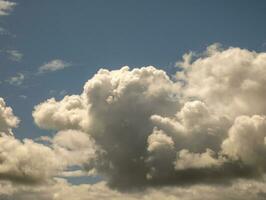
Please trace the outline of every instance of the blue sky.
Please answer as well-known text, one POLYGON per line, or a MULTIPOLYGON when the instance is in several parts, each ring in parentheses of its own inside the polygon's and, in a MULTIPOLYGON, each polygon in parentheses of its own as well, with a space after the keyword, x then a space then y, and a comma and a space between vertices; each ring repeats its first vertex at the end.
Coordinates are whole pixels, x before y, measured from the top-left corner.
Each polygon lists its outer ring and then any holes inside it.
POLYGON ((164 1, 152 0, 140 1, 124 0, 106 1, 102 0, 92 1, 82 0, 78 1, 48 0, 44 1, 29 0, 25 1, 17 1, 17 5, 9 16, 1 17, 0 25, 10 33, 0 35, 0 49, 5 50, 17 50, 24 56, 18 61, 14 61, 2 52, 0 64, 1 70, 0 77, 2 81, 0 87, 1 95, 8 100, 8 104, 12 106, 18 116, 23 119, 21 124, 17 131, 20 138, 26 137, 35 137, 46 133, 36 128, 32 121, 31 113, 34 105, 52 96, 60 98, 59 91, 64 91, 69 94, 80 93, 84 82, 100 68, 114 69, 126 65, 133 67, 152 65, 170 72, 175 71, 174 64, 186 51, 201 51, 211 44, 217 42, 225 46, 236 46, 257 51, 262 51, 266 49, 266 28, 265 24, 266 14, 266 5, 265 1, 221 1, 199 1, 195 0, 185 1, 168 0, 164 1), (71 67, 58 71, 37 76, 34 75, 40 66, 54 59, 59 59, 71 64, 71 67), (4 81, 10 77, 18 75, 16 73, 22 73, 26 76, 22 84, 18 86, 11 85, 4 81), (20 95, 26 95, 25 99, 20 95))

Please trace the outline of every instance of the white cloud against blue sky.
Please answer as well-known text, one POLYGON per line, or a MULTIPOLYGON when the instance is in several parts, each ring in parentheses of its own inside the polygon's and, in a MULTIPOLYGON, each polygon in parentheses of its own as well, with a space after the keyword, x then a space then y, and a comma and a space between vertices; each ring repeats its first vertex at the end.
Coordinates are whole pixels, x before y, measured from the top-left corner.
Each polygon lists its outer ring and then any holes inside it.
POLYGON ((67 67, 71 66, 71 64, 59 59, 56 59, 52 60, 40 66, 38 71, 39 73, 52 72, 60 70, 62 70, 67 67))
POLYGON ((20 51, 16 50, 7 50, 6 52, 8 55, 10 60, 18 62, 22 60, 23 56, 23 55, 20 51))
POLYGON ((11 85, 20 86, 23 82, 25 78, 25 75, 21 73, 17 73, 17 75, 11 77, 6 80, 6 82, 7 82, 11 85))
POLYGON ((247 200, 262 200, 266 198, 265 180, 266 168, 266 109, 265 105, 266 83, 265 14, 266 4, 261 1, 255 3, 250 0, 229 2, 167 1, 76 1, 8 1, 0 0, 0 50, 0 199, 7 200, 72 200, 76 199, 85 200, 95 199, 162 200, 222 200, 226 199, 247 200))
POLYGON ((17 3, 5 0, 1 0, 0 3, 0 15, 9 15, 10 13, 13 9, 16 4, 17 3))

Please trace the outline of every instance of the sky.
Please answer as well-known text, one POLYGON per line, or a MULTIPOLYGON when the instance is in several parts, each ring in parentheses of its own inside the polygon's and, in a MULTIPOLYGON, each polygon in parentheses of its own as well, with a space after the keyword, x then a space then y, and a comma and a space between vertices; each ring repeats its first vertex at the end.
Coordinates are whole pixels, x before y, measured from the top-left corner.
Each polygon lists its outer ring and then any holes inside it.
POLYGON ((266 167, 265 155, 266 151, 266 109, 264 101, 266 92, 266 25, 266 1, 238 0, 234 1, 160 0, 115 0, 111 1, 97 0, 85 1, 41 0, 0 0, 0 135, 0 154, 0 182, 0 199, 22 200, 27 199, 54 200, 59 199, 136 199, 142 198, 148 200, 156 198, 193 200, 200 199, 264 199, 266 195, 264 179, 266 167))

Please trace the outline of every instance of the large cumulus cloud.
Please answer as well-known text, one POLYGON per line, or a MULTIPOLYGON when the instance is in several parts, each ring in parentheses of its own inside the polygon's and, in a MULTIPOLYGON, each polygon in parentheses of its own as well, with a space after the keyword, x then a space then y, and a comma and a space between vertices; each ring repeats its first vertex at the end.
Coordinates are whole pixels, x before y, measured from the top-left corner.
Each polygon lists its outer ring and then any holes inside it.
POLYGON ((111 71, 104 69, 99 70, 84 86, 84 91, 79 95, 67 96, 60 101, 50 99, 36 106, 33 115, 36 124, 42 128, 61 130, 70 128, 85 132, 91 137, 97 147, 94 158, 89 159, 84 165, 87 170, 94 169, 105 178, 109 186, 121 189, 157 185, 190 184, 204 182, 222 182, 231 180, 238 177, 259 177, 263 176, 266 164, 263 157, 265 145, 264 115, 266 114, 265 103, 266 89, 265 85, 266 59, 265 53, 258 53, 238 48, 219 49, 215 44, 202 54, 193 57, 194 54, 188 54, 184 56, 184 61, 179 62, 179 68, 175 79, 170 78, 164 71, 151 67, 136 68, 131 70, 127 67, 111 71), (68 106, 72 104, 75 99, 75 106, 68 106))
MULTIPOLYGON (((151 67, 130 70, 127 66, 121 69, 113 71, 101 70, 91 79, 84 85, 84 91, 80 96, 79 100, 83 104, 87 105, 87 119, 82 118, 80 119, 89 121, 87 128, 81 127, 77 127, 88 133, 95 141, 100 148, 97 158, 94 161, 87 164, 87 168, 95 168, 106 177, 111 185, 120 187, 130 185, 141 185, 145 183, 148 170, 148 166, 146 166, 147 140, 153 129, 153 125, 149 117, 154 114, 167 115, 171 115, 175 113, 179 107, 179 102, 177 99, 179 88, 179 84, 171 81, 164 71, 151 67)), ((49 110, 49 115, 45 115, 48 108, 55 104, 62 108, 69 104, 65 97, 61 102, 54 102, 54 100, 49 100, 37 106, 36 107, 33 116, 37 122, 42 118, 42 127, 46 127, 46 120, 48 124, 67 119, 72 116, 65 113, 64 117, 56 114, 61 112, 57 109, 49 110)), ((75 111, 71 109, 69 112, 75 111)))

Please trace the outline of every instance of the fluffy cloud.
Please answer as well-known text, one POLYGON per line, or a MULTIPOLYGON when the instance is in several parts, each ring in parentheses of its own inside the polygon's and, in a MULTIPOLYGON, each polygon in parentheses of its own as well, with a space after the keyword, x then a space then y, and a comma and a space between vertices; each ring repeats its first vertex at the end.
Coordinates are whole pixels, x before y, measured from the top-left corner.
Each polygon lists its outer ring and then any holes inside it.
POLYGON ((151 181, 151 182, 163 179, 167 179, 172 175, 173 171, 173 162, 175 158, 175 151, 174 142, 172 138, 168 136, 162 131, 155 128, 152 134, 148 136, 147 144, 148 142, 147 150, 149 155, 146 159, 146 163, 149 168, 149 170, 146 175, 147 180, 151 181))
POLYGON ((157 151, 161 149, 173 149, 174 147, 174 143, 172 139, 172 138, 166 135, 161 131, 157 131, 155 130, 148 138, 148 146, 147 150, 150 152, 157 151))
POLYGON ((79 96, 67 96, 62 100, 58 102, 53 99, 51 99, 35 107, 33 115, 35 121, 41 128, 52 128, 58 130, 67 128, 75 128, 87 132, 101 149, 98 153, 98 157, 86 166, 95 168, 106 177, 111 185, 119 187, 145 183, 148 167, 144 158, 147 151, 147 138, 154 128, 149 116, 157 113, 163 115, 170 115, 175 113, 179 106, 179 102, 173 98, 173 94, 177 94, 179 88, 179 84, 175 83, 168 77, 164 71, 149 67, 138 69, 129 70, 128 66, 121 69, 113 71, 101 70, 91 79, 85 84, 83 93, 79 96), (71 102, 75 99, 75 104, 71 102))
MULTIPOLYGON (((7 106, 3 98, 0 98, 0 182, 4 180, 17 184, 29 184, 33 185, 40 184, 49 183, 53 181, 53 177, 60 176, 77 176, 77 171, 69 171, 68 168, 72 166, 81 166, 95 156, 96 147, 94 143, 87 134, 76 130, 66 130, 58 132, 53 138, 46 137, 41 140, 43 142, 48 142, 46 146, 31 139, 23 139, 22 141, 15 138, 11 129, 18 126, 19 120, 13 113, 12 109, 7 106)), ((89 174, 79 170, 79 173, 87 176, 94 175, 92 170, 89 174)))
POLYGON ((266 116, 255 115, 251 117, 247 116, 241 116, 237 117, 233 125, 229 131, 229 135, 227 139, 223 141, 222 146, 223 152, 231 157, 235 159, 239 159, 248 165, 254 166, 256 168, 265 170, 266 164, 266 157, 265 159, 266 147, 265 141, 266 137, 266 116))
POLYGON ((88 106, 85 102, 83 98, 77 95, 70 96, 65 96, 61 102, 57 102, 54 98, 49 99, 45 102, 36 106, 33 115, 35 122, 39 127, 47 129, 61 130, 72 129, 82 129, 87 127, 90 120, 88 118, 88 106))
POLYGON ((227 130, 231 124, 229 120, 225 117, 215 115, 203 102, 197 100, 195 101, 186 102, 180 110, 174 115, 169 117, 165 117, 157 115, 152 115, 151 120, 155 126, 162 130, 173 138, 175 142, 175 148, 179 151, 183 149, 187 149, 194 152, 203 152, 209 148, 216 151, 220 150, 220 144, 223 139, 227 136, 227 130))
POLYGON ((6 80, 9 84, 17 86, 20 86, 23 82, 25 78, 25 75, 21 73, 19 73, 15 76, 13 76, 6 80))
POLYGON ((16 4, 16 3, 4 0, 0 0, 0 16, 3 15, 9 15, 10 11, 12 11, 12 10, 16 4))
POLYGON ((219 166, 220 164, 219 160, 218 160, 213 156, 214 152, 212 150, 208 149, 203 153, 192 153, 185 149, 184 149, 179 152, 178 151, 178 156, 177 160, 175 164, 175 169, 178 170, 182 170, 192 168, 192 169, 197 168, 203 168, 219 166))
POLYGON ((266 189, 264 182, 248 180, 236 180, 231 186, 219 185, 205 185, 201 184, 188 187, 166 187, 145 190, 145 192, 140 191, 139 193, 122 193, 109 189, 104 181, 93 185, 85 184, 77 185, 73 185, 62 179, 55 179, 52 184, 39 185, 35 187, 18 185, 15 185, 4 181, 0 182, 0 197, 4 200, 36 200, 34 199, 43 200, 71 200, 75 199, 82 200, 92 200, 97 199, 106 200, 104 199, 113 200, 152 200, 199 200, 203 199, 210 200, 222 200, 226 199, 247 200, 253 199, 256 200, 261 200, 265 199, 266 189))
POLYGON ((264 75, 266 70, 266 53, 258 53, 244 49, 236 48, 230 48, 225 50, 221 50, 216 48, 211 48, 212 50, 207 51, 204 56, 201 57, 190 63, 187 61, 183 62, 183 68, 182 72, 177 72, 177 78, 183 80, 187 83, 185 89, 185 94, 188 96, 203 100, 205 102, 211 107, 217 111, 227 114, 233 118, 242 114, 250 115, 259 114, 265 114, 266 110, 264 103, 266 95, 266 86, 265 88, 266 79, 264 75))
POLYGON ((265 199, 266 194, 264 177, 266 168, 265 154, 266 138, 265 82, 266 58, 265 53, 259 53, 237 48, 221 49, 214 45, 208 48, 206 52, 199 55, 191 53, 184 56, 184 61, 179 63, 181 67, 177 74, 176 80, 172 80, 164 71, 150 66, 131 70, 127 67, 112 71, 101 69, 85 83, 83 92, 79 95, 67 95, 61 100, 49 99, 35 106, 33 116, 35 122, 40 128, 58 131, 52 136, 33 140, 29 139, 19 140, 12 136, 12 128, 17 127, 19 120, 13 113, 12 109, 6 105, 4 100, 0 97, 0 198, 20 200, 29 199, 51 200, 92 199, 183 199, 187 200, 208 199, 251 199, 260 200, 265 199), (105 180, 93 185, 87 184, 75 185, 71 184, 61 177, 82 176, 89 176, 99 174, 105 180), (130 193, 121 193, 129 190, 136 192, 130 193), (147 190, 130 190, 142 188, 147 190), (73 167, 79 167, 72 172, 73 167))
POLYGON ((31 140, 25 139, 22 143, 18 140, 11 136, 2 135, 0 138, 0 159, 1 163, 0 168, 0 179, 4 179, 14 181, 14 182, 31 183, 47 181, 51 177, 57 174, 57 171, 63 167, 62 163, 55 154, 52 149, 41 144, 36 143, 31 140))
POLYGON ((49 141, 52 143, 54 150, 55 153, 60 156, 63 161, 68 163, 66 164, 69 166, 77 166, 77 165, 81 166, 85 163, 94 158, 97 148, 94 142, 89 136, 89 135, 83 132, 74 130, 63 130, 65 131, 60 131, 49 141))
POLYGON ((12 135, 12 128, 14 128, 18 126, 19 120, 13 113, 13 112, 12 108, 7 106, 3 98, 0 97, 0 132, 3 132, 7 134, 12 135))
POLYGON ((218 45, 213 45, 200 55, 191 53, 184 56, 184 61, 179 63, 181 67, 177 74, 176 81, 172 80, 164 71, 151 67, 136 68, 131 70, 127 67, 111 71, 104 69, 99 70, 84 86, 83 94, 64 97, 61 101, 50 99, 36 106, 33 112, 33 116, 37 125, 42 128, 59 130, 74 129, 87 133, 94 142, 97 147, 88 163, 83 163, 86 169, 94 169, 106 179, 108 185, 122 190, 131 188, 157 185, 193 184, 203 182, 221 182, 231 180, 237 177, 255 177, 264 175, 265 164, 263 156, 265 141, 263 119, 266 111, 264 106, 265 92, 265 72, 266 54, 253 52, 237 48, 230 48, 223 51, 218 45), (243 115, 252 120, 245 120, 243 115), (260 115, 256 117, 251 115, 260 115))
POLYGON ((38 71, 39 73, 52 72, 64 69, 65 68, 71 66, 71 64, 59 59, 56 59, 52 60, 47 63, 46 63, 39 67, 39 71, 38 71))

